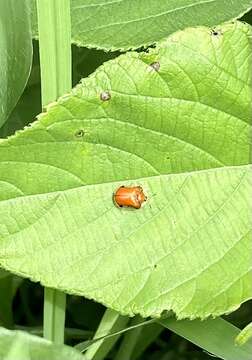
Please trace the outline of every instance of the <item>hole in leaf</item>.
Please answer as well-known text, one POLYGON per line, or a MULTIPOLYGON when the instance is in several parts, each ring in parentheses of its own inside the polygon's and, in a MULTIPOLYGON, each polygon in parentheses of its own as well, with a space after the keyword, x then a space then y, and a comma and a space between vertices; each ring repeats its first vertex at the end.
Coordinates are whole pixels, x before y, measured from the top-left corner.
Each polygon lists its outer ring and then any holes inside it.
POLYGON ((79 129, 77 132, 76 130, 75 137, 80 138, 82 138, 83 137, 85 133, 83 129, 79 129))
POLYGON ((221 31, 216 29, 212 29, 211 31, 211 35, 216 36, 222 35, 221 31))

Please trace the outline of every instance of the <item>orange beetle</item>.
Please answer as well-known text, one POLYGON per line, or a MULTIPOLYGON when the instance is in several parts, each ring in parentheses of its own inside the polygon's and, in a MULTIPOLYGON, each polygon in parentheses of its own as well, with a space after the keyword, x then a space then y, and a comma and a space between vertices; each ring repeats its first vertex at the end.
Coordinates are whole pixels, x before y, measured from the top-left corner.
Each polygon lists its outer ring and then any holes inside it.
POLYGON ((126 207, 131 207, 137 209, 141 208, 142 203, 148 199, 145 195, 141 186, 130 187, 120 186, 114 194, 113 197, 115 204, 121 207, 125 206, 126 207))

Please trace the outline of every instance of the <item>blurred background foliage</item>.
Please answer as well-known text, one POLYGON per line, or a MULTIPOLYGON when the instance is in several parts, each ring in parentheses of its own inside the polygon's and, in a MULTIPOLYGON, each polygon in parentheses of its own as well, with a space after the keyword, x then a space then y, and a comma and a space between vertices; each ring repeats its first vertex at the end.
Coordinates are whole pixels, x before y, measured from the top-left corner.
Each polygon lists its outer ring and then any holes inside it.
MULTIPOLYGON (((36 335, 42 335, 43 312, 43 287, 37 283, 33 283, 28 280, 21 280, 10 274, 14 283, 19 282, 19 288, 14 292, 12 305, 13 315, 13 319, 6 318, 4 326, 12 328, 25 330, 36 335)), ((105 310, 105 307, 92 301, 76 296, 67 296, 66 327, 66 343, 72 346, 84 340, 91 339, 96 329, 105 310)), ((143 360, 208 360, 212 359, 212 355, 205 352, 191 343, 175 334, 154 324, 154 329, 156 336, 153 341, 141 355, 136 359, 143 360)), ((252 319, 252 313, 251 311, 252 301, 244 304, 236 311, 225 317, 229 321, 240 328, 245 327, 252 319)), ((123 337, 121 337, 114 348, 108 355, 107 360, 113 359, 123 337)), ((153 323, 142 328, 143 336, 153 327, 153 323)), ((1 313, 3 304, 0 304, 0 317, 1 313)))

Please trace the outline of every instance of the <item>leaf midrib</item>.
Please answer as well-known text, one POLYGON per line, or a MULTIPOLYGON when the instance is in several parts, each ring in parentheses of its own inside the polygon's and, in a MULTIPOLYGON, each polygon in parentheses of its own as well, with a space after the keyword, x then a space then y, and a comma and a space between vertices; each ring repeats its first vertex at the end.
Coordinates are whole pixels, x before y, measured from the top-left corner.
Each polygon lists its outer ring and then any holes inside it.
MULTIPOLYGON (((233 190, 227 197, 213 214, 197 228, 197 230, 192 232, 187 238, 186 241, 194 234, 214 217, 230 200, 239 188, 246 174, 245 170, 238 183, 233 190)), ((223 258, 224 258, 229 251, 241 240, 239 238, 226 252, 222 254, 222 256, 213 262, 207 267, 204 268, 201 272, 197 274, 197 276, 193 276, 190 278, 184 281, 160 295, 160 297, 171 291, 177 288, 194 279, 194 278, 200 275, 211 266, 212 266, 219 262, 223 258)), ((139 227, 129 234, 128 234, 127 238, 128 238, 135 233, 144 226, 151 221, 157 216, 159 216, 161 212, 165 210, 167 206, 167 204, 161 210, 150 219, 143 222, 139 227)), ((86 226, 94 222, 110 210, 106 209, 103 213, 93 220, 85 225, 86 226)), ((182 189, 188 178, 188 175, 184 180, 179 189, 174 196, 181 192, 182 189)), ((104 249, 100 249, 100 250, 96 252, 89 255, 90 256, 96 256, 101 253, 104 254, 104 249)), ((170 252, 155 262, 158 263, 171 254, 170 252)), ((112 243, 110 247, 105 250, 108 251, 115 245, 118 245, 118 240, 116 243, 112 243)), ((55 199, 53 199, 53 207, 59 197, 59 193, 55 199)), ((68 241, 66 236, 61 238, 61 242, 62 240, 68 241)), ((88 291, 95 291, 95 287, 87 290, 88 291)), ((47 246, 46 250, 48 250, 48 246, 52 246, 56 244, 53 243, 47 246)), ((89 276, 96 270, 94 269, 89 276)), ((33 226, 33 223, 29 225, 29 226, 33 226)), ((121 239, 121 241, 125 241, 125 239, 121 239)), ((178 246, 182 246, 184 242, 178 246)), ((144 271, 142 269, 137 272, 144 271)), ((152 300, 147 303, 147 304, 152 302, 152 300)), ((120 278, 120 281, 124 279, 122 278, 120 278)), ((35 221, 36 223, 40 218, 35 221)), ((75 264, 79 261, 76 261, 75 263, 75 264)), ((126 277, 130 275, 129 273, 126 277)), ((51 206, 49 210, 51 210, 51 206)))
POLYGON ((101 186, 107 184, 116 184, 114 185, 120 184, 123 182, 128 183, 136 181, 145 181, 146 179, 150 180, 158 177, 174 177, 183 176, 208 172, 212 172, 216 171, 227 170, 242 168, 244 169, 244 173, 248 169, 252 169, 252 164, 248 164, 219 167, 206 169, 198 170, 187 171, 187 172, 164 174, 148 176, 136 178, 124 179, 113 181, 105 181, 100 183, 90 184, 73 187, 69 189, 60 190, 48 192, 32 194, 23 195, 15 197, 10 199, 0 200, 0 204, 7 202, 11 202, 16 200, 16 199, 29 197, 44 196, 51 195, 55 194, 72 192, 84 187, 87 188, 92 188, 97 186, 101 186))

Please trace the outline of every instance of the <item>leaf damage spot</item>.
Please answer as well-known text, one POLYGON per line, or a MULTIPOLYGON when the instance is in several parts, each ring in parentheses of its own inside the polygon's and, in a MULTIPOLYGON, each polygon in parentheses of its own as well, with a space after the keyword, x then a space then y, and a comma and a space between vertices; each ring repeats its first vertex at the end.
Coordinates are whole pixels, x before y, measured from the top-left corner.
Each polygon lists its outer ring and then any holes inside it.
POLYGON ((80 129, 75 132, 75 137, 78 138, 82 138, 83 137, 85 133, 83 129, 80 129))
POLYGON ((102 91, 100 94, 100 99, 103 101, 107 101, 111 99, 111 94, 107 91, 102 91))
POLYGON ((155 63, 154 61, 151 65, 150 63, 150 70, 154 70, 158 72, 160 69, 160 64, 157 60, 155 63))
POLYGON ((214 36, 218 36, 222 35, 222 34, 221 30, 217 29, 212 29, 211 31, 211 35, 214 36))

